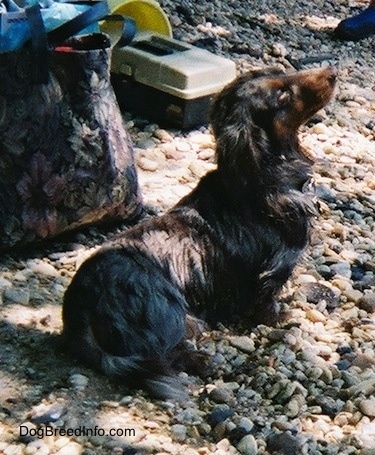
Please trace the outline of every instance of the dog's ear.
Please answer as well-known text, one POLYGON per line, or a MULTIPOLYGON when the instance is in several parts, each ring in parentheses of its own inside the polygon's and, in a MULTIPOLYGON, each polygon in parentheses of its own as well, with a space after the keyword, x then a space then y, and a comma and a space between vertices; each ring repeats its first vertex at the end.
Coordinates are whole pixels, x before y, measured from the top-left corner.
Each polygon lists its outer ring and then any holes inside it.
POLYGON ((224 169, 228 178, 236 179, 236 184, 239 189, 241 185, 240 180, 245 180, 247 184, 255 178, 261 165, 262 155, 259 151, 268 149, 268 137, 261 127, 257 126, 256 116, 263 107, 262 103, 257 94, 257 84, 253 83, 249 75, 245 75, 225 88, 222 92, 217 95, 213 102, 211 112, 211 124, 213 133, 216 139, 216 159, 219 168, 224 169))
POLYGON ((239 77, 234 81, 228 85, 219 93, 213 98, 211 105, 210 117, 212 129, 215 137, 218 138, 222 133, 223 129, 231 126, 235 129, 240 129, 246 124, 252 123, 252 113, 251 104, 257 99, 254 95, 256 90, 256 84, 251 83, 253 79, 252 74, 248 73, 239 77))
POLYGON ((292 99, 292 94, 290 90, 284 88, 282 89, 277 90, 276 95, 276 103, 278 108, 282 108, 287 106, 291 103, 292 99))
POLYGON ((283 71, 277 67, 273 67, 265 69, 249 71, 244 78, 245 84, 238 88, 243 90, 245 96, 253 105, 255 111, 274 110, 288 106, 292 100, 293 93, 290 87, 284 84, 285 71, 283 71))

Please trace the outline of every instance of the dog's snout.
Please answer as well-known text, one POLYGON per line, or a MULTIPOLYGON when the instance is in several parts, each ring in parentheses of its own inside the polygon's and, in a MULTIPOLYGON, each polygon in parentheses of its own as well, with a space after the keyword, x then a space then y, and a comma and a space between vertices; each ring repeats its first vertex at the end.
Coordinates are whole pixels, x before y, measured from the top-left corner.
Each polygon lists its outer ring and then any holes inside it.
POLYGON ((337 70, 334 68, 330 68, 330 70, 327 78, 328 82, 332 84, 333 86, 336 83, 338 74, 337 75, 337 70))
POLYGON ((316 78, 316 81, 319 85, 318 81, 323 82, 323 80, 328 82, 331 86, 334 86, 337 80, 338 74, 338 72, 336 68, 331 66, 328 66, 310 71, 311 76, 316 78))
POLYGON ((335 85, 335 84, 337 80, 337 69, 331 66, 328 66, 323 69, 323 75, 332 86, 335 85))
POLYGON ((318 90, 324 86, 327 86, 327 83, 333 88, 337 80, 338 74, 338 70, 334 67, 328 66, 324 67, 301 71, 289 76, 291 81, 296 83, 299 85, 306 86, 314 89, 315 88, 318 90))

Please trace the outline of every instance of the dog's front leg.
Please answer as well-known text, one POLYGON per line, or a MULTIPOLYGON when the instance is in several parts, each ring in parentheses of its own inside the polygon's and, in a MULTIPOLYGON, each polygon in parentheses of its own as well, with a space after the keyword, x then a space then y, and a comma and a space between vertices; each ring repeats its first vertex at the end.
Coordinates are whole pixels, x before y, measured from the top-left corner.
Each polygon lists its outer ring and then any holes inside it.
POLYGON ((301 251, 291 249, 289 250, 282 250, 273 256, 267 265, 267 269, 259 275, 257 296, 255 304, 255 318, 258 323, 264 323, 272 325, 276 323, 280 318, 280 305, 278 299, 281 289, 289 278, 296 264, 301 251))

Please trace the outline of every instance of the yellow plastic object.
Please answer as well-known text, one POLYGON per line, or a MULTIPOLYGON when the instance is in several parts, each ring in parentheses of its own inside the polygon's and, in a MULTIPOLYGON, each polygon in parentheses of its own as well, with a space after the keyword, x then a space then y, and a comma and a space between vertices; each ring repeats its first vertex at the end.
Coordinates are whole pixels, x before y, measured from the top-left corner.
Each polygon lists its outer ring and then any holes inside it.
POLYGON ((109 6, 112 13, 130 17, 134 19, 136 23, 138 31, 148 31, 155 32, 172 38, 172 28, 167 15, 165 13, 160 6, 159 3, 154 0, 109 0, 109 6))

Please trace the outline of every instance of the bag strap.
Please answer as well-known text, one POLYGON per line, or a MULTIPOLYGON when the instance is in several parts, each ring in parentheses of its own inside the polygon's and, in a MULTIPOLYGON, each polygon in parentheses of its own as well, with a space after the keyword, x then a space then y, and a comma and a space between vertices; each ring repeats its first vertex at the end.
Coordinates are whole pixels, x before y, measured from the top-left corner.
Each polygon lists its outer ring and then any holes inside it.
POLYGON ((32 65, 32 80, 36 83, 47 83, 49 75, 48 69, 49 63, 48 40, 40 10, 39 4, 36 4, 25 9, 26 16, 29 22, 32 33, 31 45, 33 58, 35 59, 36 64, 32 65))
POLYGON ((61 25, 48 33, 48 39, 49 43, 54 44, 63 41, 79 32, 90 25, 104 18, 110 12, 109 7, 107 2, 102 0, 96 0, 98 1, 78 2, 68 2, 71 3, 87 4, 91 6, 85 11, 69 21, 61 25))
MULTIPOLYGON (((40 5, 36 4, 26 8, 25 12, 32 32, 31 43, 32 50, 35 61, 32 72, 33 82, 40 84, 48 82, 49 74, 49 46, 62 41, 76 34, 90 25, 102 19, 108 14, 109 10, 108 4, 106 0, 95 0, 97 1, 79 2, 75 2, 81 4, 87 4, 91 6, 87 10, 53 30, 47 33, 45 29, 40 9, 40 5)), ((73 1, 68 3, 75 3, 73 1)))
POLYGON ((133 39, 137 31, 137 27, 136 22, 133 18, 121 15, 122 14, 112 14, 105 17, 101 25, 101 31, 105 33, 109 36, 111 43, 112 47, 116 46, 120 47, 125 46, 130 43, 133 39), (115 27, 112 25, 116 23, 115 27))

